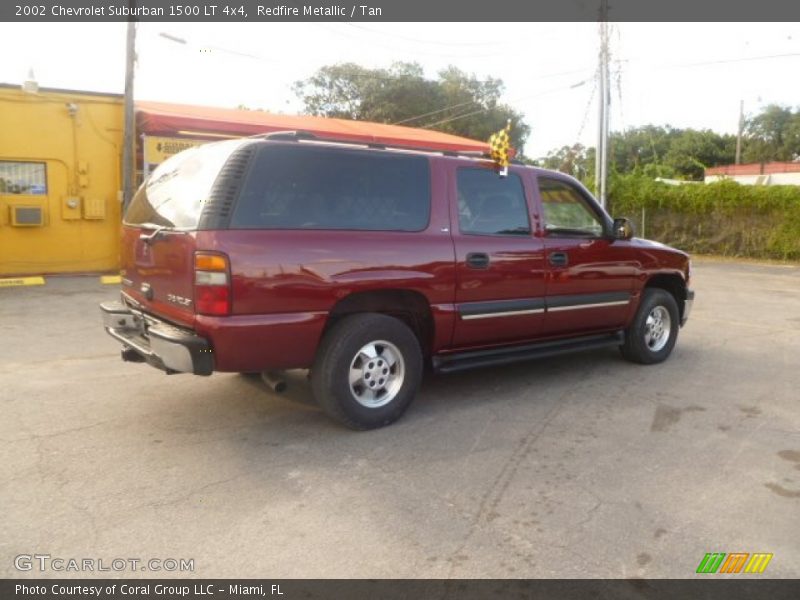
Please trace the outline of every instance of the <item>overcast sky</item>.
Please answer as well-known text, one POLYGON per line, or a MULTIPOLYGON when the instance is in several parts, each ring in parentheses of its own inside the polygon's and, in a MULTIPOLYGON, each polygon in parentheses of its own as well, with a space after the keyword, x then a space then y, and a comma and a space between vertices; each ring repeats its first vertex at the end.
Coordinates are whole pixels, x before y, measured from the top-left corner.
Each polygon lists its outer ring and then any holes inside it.
MULTIPOLYGON (((244 106, 294 114, 303 109, 291 89, 292 82, 309 77, 318 67, 337 62, 356 62, 369 67, 385 67, 398 60, 420 62, 429 78, 450 64, 479 77, 498 77, 505 82, 504 101, 523 112, 532 132, 525 150, 532 158, 577 140, 593 146, 597 124, 597 96, 593 91, 598 49, 597 23, 455 23, 451 24, 273 23, 140 23, 137 42, 136 98, 227 107, 244 106), (160 32, 188 41, 185 45, 163 38, 160 32)), ((800 23, 668 24, 621 23, 612 25, 612 131, 649 123, 735 132, 740 98, 751 113, 770 103, 800 107, 800 23)), ((123 92, 125 23, 96 24, 4 23, 0 25, 0 82, 20 84, 32 67, 40 86, 123 92)))

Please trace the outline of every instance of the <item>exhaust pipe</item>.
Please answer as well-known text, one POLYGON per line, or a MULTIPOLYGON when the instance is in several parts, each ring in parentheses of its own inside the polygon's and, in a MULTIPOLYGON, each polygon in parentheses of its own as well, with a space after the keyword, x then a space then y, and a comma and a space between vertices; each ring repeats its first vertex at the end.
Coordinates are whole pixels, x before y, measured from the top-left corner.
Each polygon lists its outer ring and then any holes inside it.
POLYGON ((287 388, 287 383, 282 373, 265 371, 261 373, 261 377, 264 383, 274 392, 278 394, 281 394, 285 392, 287 388))
POLYGON ((123 361, 130 362, 141 363, 146 361, 145 357, 140 354, 133 349, 125 346, 121 352, 121 356, 123 361))

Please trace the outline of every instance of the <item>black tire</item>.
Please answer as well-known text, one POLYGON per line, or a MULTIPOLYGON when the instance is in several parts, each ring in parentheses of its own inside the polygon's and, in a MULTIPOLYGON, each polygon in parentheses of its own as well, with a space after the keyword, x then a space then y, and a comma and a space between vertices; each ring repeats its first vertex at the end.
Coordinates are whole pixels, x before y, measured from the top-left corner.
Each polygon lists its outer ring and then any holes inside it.
POLYGON ((642 364, 653 364, 662 362, 669 356, 676 342, 678 333, 680 316, 677 302, 673 295, 661 288, 646 288, 643 292, 639 307, 632 323, 625 333, 625 341, 621 348, 622 354, 627 360, 642 364), (648 323, 648 318, 654 312, 663 316, 664 309, 669 317, 669 331, 667 336, 666 331, 656 344, 653 337, 648 338, 648 333, 652 334, 652 330, 648 323))
POLYGON ((328 415, 348 427, 358 430, 374 429, 390 424, 401 416, 413 400, 419 387, 423 369, 423 360, 419 342, 409 327, 398 319, 381 314, 364 313, 344 317, 327 332, 319 347, 311 373, 312 390, 317 401, 328 415), (354 364, 356 372, 361 372, 362 377, 351 387, 350 374, 354 364), (375 360, 367 358, 360 351, 368 347, 375 351, 375 360), (367 389, 365 384, 378 385, 379 381, 387 388, 367 389), (386 395, 379 396, 382 389, 386 389, 386 395), (395 350, 400 356, 399 360, 394 357, 395 350), (370 375, 372 380, 362 379, 370 375), (390 366, 392 358, 396 361, 390 366), (387 377, 379 380, 375 377, 387 377), (372 402, 374 406, 365 405, 372 402))

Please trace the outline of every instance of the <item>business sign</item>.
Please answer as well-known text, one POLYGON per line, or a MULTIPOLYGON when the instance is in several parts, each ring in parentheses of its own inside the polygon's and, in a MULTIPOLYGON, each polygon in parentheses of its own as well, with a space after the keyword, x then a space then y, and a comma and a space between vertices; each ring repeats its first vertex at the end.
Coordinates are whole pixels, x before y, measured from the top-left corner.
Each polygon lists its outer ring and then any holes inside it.
POLYGON ((200 140, 144 135, 144 163, 147 165, 158 165, 170 157, 184 150, 204 144, 209 142, 206 140, 200 140))

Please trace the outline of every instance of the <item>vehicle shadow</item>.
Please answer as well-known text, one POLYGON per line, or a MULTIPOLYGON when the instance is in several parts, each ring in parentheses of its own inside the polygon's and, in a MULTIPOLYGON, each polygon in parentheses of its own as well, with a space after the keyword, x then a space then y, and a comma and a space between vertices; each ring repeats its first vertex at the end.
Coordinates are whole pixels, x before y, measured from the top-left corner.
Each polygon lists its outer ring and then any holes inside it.
MULTIPOLYGON (((518 398, 522 395, 528 396, 566 379, 584 381, 593 374, 603 373, 612 375, 630 364, 623 361, 615 349, 602 349, 576 353, 571 355, 495 366, 448 374, 425 373, 418 396, 400 421, 412 422, 419 418, 428 418, 455 410, 463 411, 490 403, 505 403, 507 398, 518 398)), ((246 374, 231 379, 230 385, 248 390, 248 395, 266 411, 271 406, 284 411, 298 410, 303 412, 316 411, 323 415, 313 396, 307 370, 292 370, 284 373, 287 386, 285 392, 278 393, 270 389, 262 380, 259 374, 246 374)))

